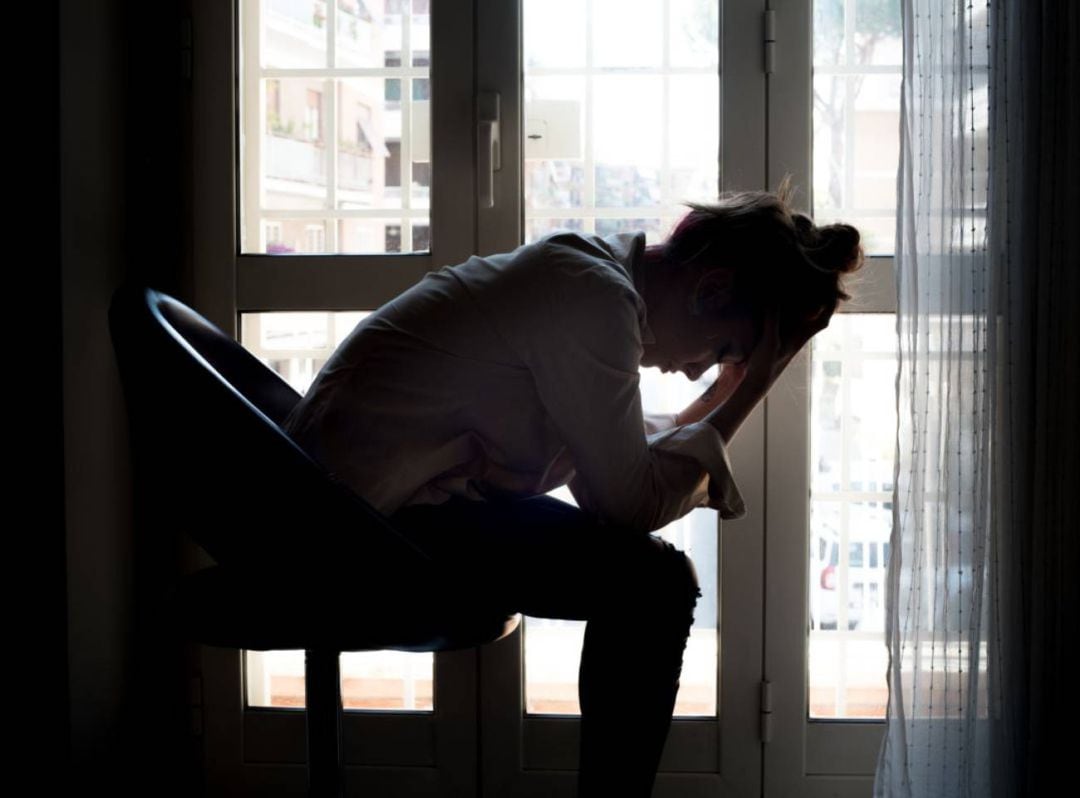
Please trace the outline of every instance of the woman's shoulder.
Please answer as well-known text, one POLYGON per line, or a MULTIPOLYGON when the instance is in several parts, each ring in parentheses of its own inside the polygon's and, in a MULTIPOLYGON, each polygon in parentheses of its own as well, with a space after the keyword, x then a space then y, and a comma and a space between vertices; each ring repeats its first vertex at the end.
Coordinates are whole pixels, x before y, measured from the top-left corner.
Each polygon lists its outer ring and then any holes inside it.
POLYGON ((628 267, 623 263, 618 241, 596 235, 571 231, 556 231, 509 252, 491 256, 477 256, 449 270, 459 279, 469 295, 509 342, 530 336, 555 324, 575 329, 586 324, 603 323, 617 336, 622 318, 632 322, 641 315, 643 302, 635 289, 628 267))
MULTIPOLYGON (((507 263, 508 270, 518 270, 524 279, 534 279, 546 289, 556 290, 566 288, 578 293, 589 290, 604 291, 633 292, 634 286, 629 260, 637 243, 631 233, 608 236, 565 230, 552 232, 517 250, 516 256, 507 263)), ((643 248, 643 233, 640 240, 643 248)))
POLYGON ((644 233, 632 233, 628 232, 605 235, 568 230, 556 230, 541 237, 535 241, 534 246, 552 255, 559 255, 571 259, 595 260, 617 267, 622 273, 627 271, 629 261, 637 255, 644 247, 644 233))

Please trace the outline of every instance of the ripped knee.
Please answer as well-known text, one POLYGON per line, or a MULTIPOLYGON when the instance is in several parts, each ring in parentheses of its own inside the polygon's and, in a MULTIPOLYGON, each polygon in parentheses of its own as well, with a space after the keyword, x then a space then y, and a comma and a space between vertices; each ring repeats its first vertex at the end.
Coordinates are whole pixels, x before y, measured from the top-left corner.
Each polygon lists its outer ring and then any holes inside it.
POLYGON ((671 597, 680 596, 685 597, 685 604, 691 611, 696 607, 697 601, 702 595, 700 581, 693 561, 686 552, 676 547, 671 543, 658 537, 653 538, 660 544, 664 551, 664 570, 665 593, 671 597))

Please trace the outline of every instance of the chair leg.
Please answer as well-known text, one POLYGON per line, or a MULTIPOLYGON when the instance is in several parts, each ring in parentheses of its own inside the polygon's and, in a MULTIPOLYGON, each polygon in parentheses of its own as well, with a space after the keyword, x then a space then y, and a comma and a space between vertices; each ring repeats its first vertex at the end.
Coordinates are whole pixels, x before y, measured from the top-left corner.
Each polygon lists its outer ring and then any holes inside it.
POLYGON ((309 798, 344 798, 344 776, 341 723, 342 719, 342 703, 340 687, 339 652, 324 649, 305 650, 305 664, 306 718, 309 798))

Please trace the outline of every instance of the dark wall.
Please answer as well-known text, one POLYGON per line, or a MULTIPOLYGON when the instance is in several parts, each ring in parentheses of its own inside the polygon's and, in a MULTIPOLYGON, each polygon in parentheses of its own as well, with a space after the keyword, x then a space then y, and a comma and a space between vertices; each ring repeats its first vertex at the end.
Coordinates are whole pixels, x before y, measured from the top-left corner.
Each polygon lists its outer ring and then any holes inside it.
POLYGON ((69 726, 66 563, 64 495, 65 487, 62 381, 61 247, 57 227, 60 216, 58 145, 58 4, 49 3, 31 8, 12 8, 7 21, 13 30, 43 32, 34 36, 35 53, 14 55, 15 61, 31 60, 35 68, 27 79, 10 81, 16 96, 7 102, 27 124, 9 132, 5 176, 11 202, 7 216, 5 272, 11 279, 4 308, 11 359, 4 386, 7 403, 5 490, 7 509, 4 521, 9 624, 5 628, 12 689, 8 694, 9 736, 16 740, 17 752, 12 759, 19 773, 47 774, 50 783, 63 783, 69 754, 69 726))
POLYGON ((189 734, 186 649, 161 622, 164 597, 180 571, 176 542, 154 535, 154 515, 163 509, 138 506, 138 478, 130 463, 126 410, 107 325, 108 302, 121 282, 132 278, 169 292, 182 282, 187 227, 185 81, 181 71, 181 21, 185 4, 174 1, 99 0, 58 4, 55 14, 58 101, 53 119, 55 175, 59 188, 53 227, 59 226, 55 275, 55 381, 63 380, 53 412, 62 417, 63 436, 51 442, 63 455, 52 460, 56 487, 50 509, 64 536, 52 535, 49 595, 66 595, 49 610, 49 629, 58 630, 51 651, 66 645, 66 673, 57 675, 70 744, 70 776, 80 791, 101 786, 110 794, 131 791, 191 795, 199 789, 199 739, 189 734))

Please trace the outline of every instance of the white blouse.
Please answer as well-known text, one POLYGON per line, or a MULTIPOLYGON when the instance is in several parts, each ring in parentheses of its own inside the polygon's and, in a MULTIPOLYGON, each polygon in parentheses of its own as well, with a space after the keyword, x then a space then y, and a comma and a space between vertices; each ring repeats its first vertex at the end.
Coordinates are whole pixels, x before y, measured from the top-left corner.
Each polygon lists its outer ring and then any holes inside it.
POLYGON ((725 519, 746 513, 720 434, 706 421, 676 427, 674 415, 643 415, 639 386, 642 343, 653 341, 641 295, 644 233, 597 236, 563 232, 515 250, 438 269, 360 322, 329 358, 308 391, 284 422, 285 431, 309 454, 386 516, 407 504, 444 502, 454 493, 474 500, 543 494, 566 483, 579 506, 602 522, 644 531, 655 531, 697 507, 715 507, 725 519))

